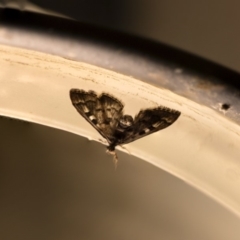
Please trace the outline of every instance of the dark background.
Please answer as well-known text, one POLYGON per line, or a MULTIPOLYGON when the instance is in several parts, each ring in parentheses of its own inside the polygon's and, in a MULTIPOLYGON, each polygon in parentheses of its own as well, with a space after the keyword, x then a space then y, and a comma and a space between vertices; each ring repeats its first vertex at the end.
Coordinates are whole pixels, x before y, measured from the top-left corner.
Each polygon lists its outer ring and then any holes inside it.
POLYGON ((240 16, 239 12, 240 6, 240 2, 236 0, 231 0, 227 1, 221 0, 211 0, 195 1, 187 0, 181 1, 151 0, 144 0, 140 1, 134 0, 70 0, 66 1, 62 0, 50 0, 16 1, 0 0, 0 6, 7 7, 18 7, 22 9, 34 9, 37 11, 53 12, 86 23, 90 23, 152 39, 182 49, 240 72, 240 50, 239 46, 240 40, 240 16))

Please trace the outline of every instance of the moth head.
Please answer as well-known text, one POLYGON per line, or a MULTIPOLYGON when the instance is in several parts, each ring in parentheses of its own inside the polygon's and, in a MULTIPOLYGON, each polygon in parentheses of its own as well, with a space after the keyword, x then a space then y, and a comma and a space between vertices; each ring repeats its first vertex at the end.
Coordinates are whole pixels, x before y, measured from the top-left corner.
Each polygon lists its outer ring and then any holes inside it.
POLYGON ((121 117, 119 122, 121 127, 123 128, 127 128, 131 126, 132 126, 133 122, 133 120, 132 116, 128 115, 125 115, 121 117))

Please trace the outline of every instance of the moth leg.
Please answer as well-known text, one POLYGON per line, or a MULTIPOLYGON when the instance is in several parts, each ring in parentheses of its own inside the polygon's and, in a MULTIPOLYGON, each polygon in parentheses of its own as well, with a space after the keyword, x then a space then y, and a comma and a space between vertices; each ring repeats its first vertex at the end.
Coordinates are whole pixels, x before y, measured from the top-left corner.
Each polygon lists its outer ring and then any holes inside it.
POLYGON ((131 155, 131 153, 128 148, 122 145, 117 145, 119 146, 123 149, 128 152, 129 155, 131 155))
POLYGON ((108 148, 106 152, 107 153, 113 156, 113 162, 115 167, 115 171, 117 169, 118 161, 118 157, 115 151, 114 149, 114 151, 110 151, 108 148))
POLYGON ((109 144, 106 140, 99 138, 98 141, 105 145, 109 144))

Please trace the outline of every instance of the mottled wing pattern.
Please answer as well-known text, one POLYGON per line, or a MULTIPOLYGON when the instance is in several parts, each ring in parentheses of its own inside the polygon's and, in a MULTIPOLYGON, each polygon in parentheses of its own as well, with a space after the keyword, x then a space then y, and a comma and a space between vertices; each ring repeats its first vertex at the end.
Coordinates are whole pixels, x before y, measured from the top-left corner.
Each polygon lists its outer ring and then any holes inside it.
POLYGON ((84 90, 74 89, 70 89, 70 97, 73 105, 82 116, 110 143, 115 140, 113 134, 114 136, 114 131, 119 119, 122 115, 122 111, 123 107, 122 103, 118 100, 111 96, 106 94, 102 94, 99 98, 94 91, 85 92, 84 90))
POLYGON ((110 128, 115 130, 116 126, 117 127, 119 120, 123 114, 123 104, 117 99, 107 94, 103 93, 99 98, 99 100, 104 110, 105 122, 110 128))
POLYGON ((92 91, 86 92, 82 90, 75 89, 71 89, 70 92, 70 97, 73 105, 76 109, 88 122, 94 126, 99 122, 103 122, 103 116, 101 106, 96 94, 92 91))
POLYGON ((141 110, 136 117, 135 116, 134 123, 132 129, 132 131, 128 132, 126 130, 126 133, 124 137, 117 143, 119 144, 123 144, 131 142, 148 135, 168 127, 176 121, 180 115, 180 112, 175 110, 174 110, 161 106, 156 108, 152 109, 141 110))

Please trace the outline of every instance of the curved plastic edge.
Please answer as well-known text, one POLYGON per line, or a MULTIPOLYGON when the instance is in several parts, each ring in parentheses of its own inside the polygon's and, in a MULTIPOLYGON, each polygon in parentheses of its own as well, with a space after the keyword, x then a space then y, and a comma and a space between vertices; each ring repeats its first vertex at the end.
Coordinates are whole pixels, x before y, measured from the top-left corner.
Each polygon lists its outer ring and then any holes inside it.
POLYGON ((106 92, 115 96, 125 104, 124 110, 126 114, 135 115, 141 109, 162 105, 171 108, 181 111, 181 116, 173 125, 168 128, 124 146, 125 150, 121 148, 118 150, 125 151, 158 167, 176 176, 210 196, 236 214, 240 216, 240 193, 239 189, 240 177, 240 154, 238 144, 240 140, 240 129, 238 125, 223 117, 211 109, 179 96, 168 90, 159 88, 121 74, 83 63, 68 60, 55 56, 32 51, 14 48, 0 45, 0 114, 3 115, 49 126, 77 134, 98 141, 103 140, 96 130, 91 127, 77 112, 72 105, 69 96, 69 89, 74 88, 94 91, 98 93, 106 92))

